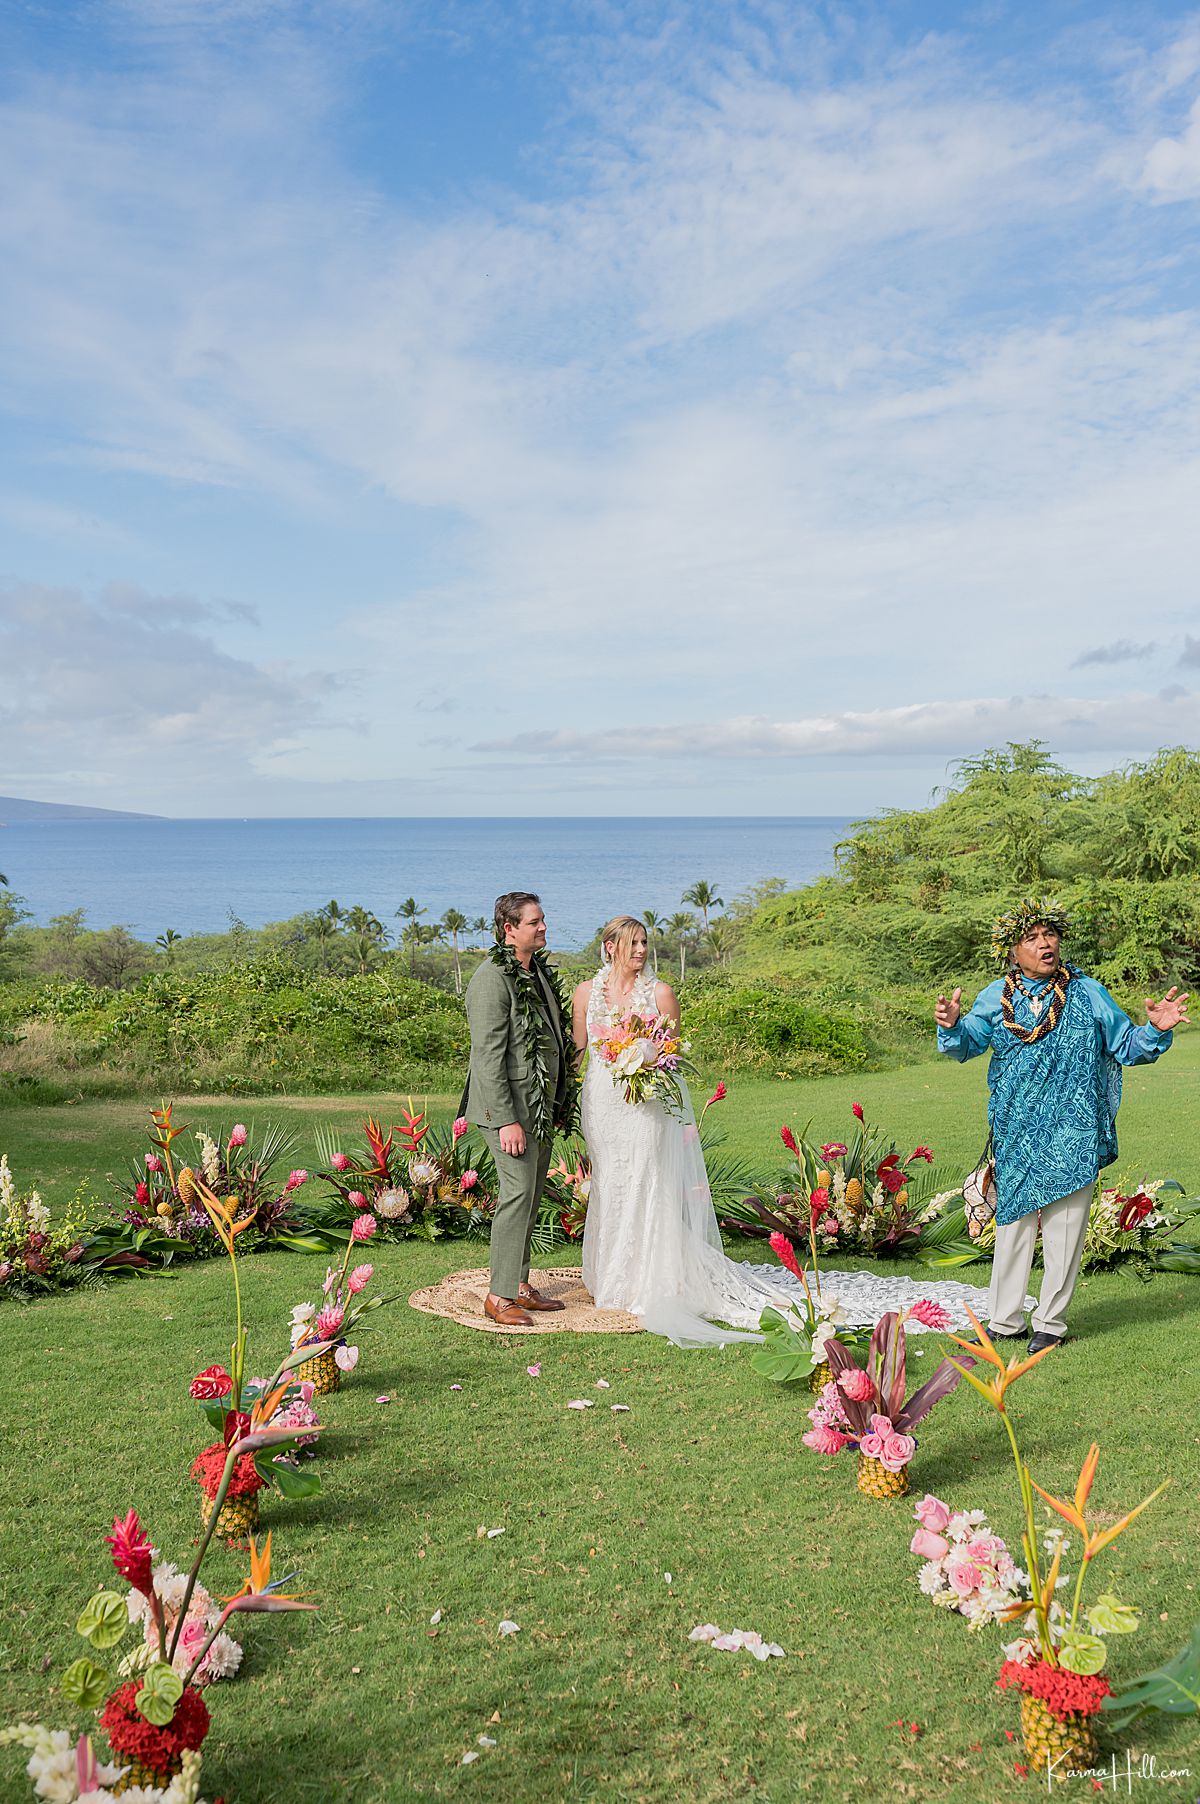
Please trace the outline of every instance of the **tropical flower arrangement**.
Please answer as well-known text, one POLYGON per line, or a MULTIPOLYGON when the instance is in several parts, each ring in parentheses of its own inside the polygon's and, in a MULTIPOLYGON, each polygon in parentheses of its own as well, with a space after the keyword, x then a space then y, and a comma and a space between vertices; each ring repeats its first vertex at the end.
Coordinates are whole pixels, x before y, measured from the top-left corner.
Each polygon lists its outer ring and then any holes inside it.
POLYGON ((1015 1602, 999 1615, 999 1621, 1025 1617, 1025 1634, 1005 1648, 1006 1658, 996 1682, 1000 1689, 1020 1692, 1022 1729, 1028 1755, 1050 1777, 1061 1770, 1091 1766, 1096 1752, 1095 1718, 1112 1689, 1102 1673, 1108 1658, 1107 1638, 1137 1630, 1140 1614, 1111 1593, 1101 1594, 1089 1609, 1083 1608, 1083 1590, 1095 1559, 1160 1495, 1168 1480, 1118 1520, 1101 1529, 1089 1522, 1086 1512, 1099 1461, 1099 1446, 1093 1442, 1085 1458, 1071 1499, 1058 1498, 1032 1480, 1007 1404, 1007 1390, 1054 1348, 1005 1364, 980 1323, 967 1311, 977 1338, 973 1344, 951 1335, 958 1345, 978 1355, 994 1370, 987 1380, 968 1368, 967 1360, 948 1361, 998 1415, 1010 1443, 1024 1517, 1022 1541, 1030 1601, 1015 1602), (1039 1543, 1034 1504, 1034 1492, 1082 1537, 1080 1565, 1067 1608, 1056 1599, 1067 1542, 1058 1535, 1044 1549, 1039 1543))
POLYGON ((575 1160, 573 1166, 569 1166, 565 1158, 548 1170, 547 1181, 539 1207, 539 1226, 548 1229, 553 1239, 560 1233, 568 1242, 582 1239, 591 1189, 591 1164, 585 1150, 573 1146, 567 1155, 575 1160))
POLYGON ((92 1277, 83 1261, 85 1246, 82 1217, 86 1185, 81 1187, 62 1221, 53 1225, 49 1210, 36 1188, 19 1194, 6 1154, 0 1157, 0 1294, 25 1299, 88 1282, 92 1277))
POLYGON ((682 1039, 673 1018, 652 1013, 627 1012, 612 1023, 606 1033, 592 1041, 591 1054, 603 1062, 629 1105, 659 1102, 669 1113, 682 1114, 684 1106, 679 1077, 691 1045, 682 1039))
POLYGON ((465 1157, 470 1125, 463 1116, 456 1119, 448 1130, 431 1129, 424 1111, 415 1111, 410 1097, 401 1126, 387 1129, 371 1117, 364 1124, 365 1147, 348 1154, 332 1136, 318 1134, 324 1167, 317 1175, 333 1194, 321 1204, 307 1204, 303 1223, 310 1234, 326 1237, 319 1242, 324 1251, 335 1245, 355 1218, 366 1211, 376 1216, 382 1235, 396 1239, 415 1237, 433 1240, 446 1234, 463 1235, 490 1217, 496 1190, 494 1164, 488 1151, 471 1136, 471 1158, 465 1157))
POLYGON ((748 1197, 732 1214, 742 1231, 754 1235, 781 1233, 801 1242, 809 1238, 809 1213, 816 1211, 815 1231, 822 1250, 866 1256, 904 1257, 916 1252, 928 1227, 954 1193, 933 1196, 932 1151, 921 1143, 904 1158, 889 1136, 868 1124, 862 1104, 851 1105, 856 1124, 847 1141, 817 1141, 806 1127, 799 1136, 785 1122, 779 1135, 797 1167, 794 1182, 789 1173, 761 1194, 748 1197))
POLYGON ((152 1548, 152 1590, 157 1603, 153 1608, 147 1595, 132 1586, 125 1600, 130 1624, 143 1630, 143 1642, 121 1660, 119 1671, 124 1678, 133 1678, 159 1656, 159 1619, 164 1623, 167 1640, 175 1645, 171 1663, 182 1678, 189 1678, 197 1689, 236 1675, 242 1663, 243 1647, 226 1629, 220 1605, 199 1581, 193 1587, 177 1643, 174 1635, 189 1577, 175 1563, 159 1559, 157 1550, 152 1548))
POLYGON ((350 1336, 374 1325, 364 1322, 364 1317, 394 1299, 376 1295, 360 1300, 375 1271, 371 1263, 361 1263, 349 1270, 350 1260, 356 1249, 371 1240, 377 1232, 376 1218, 366 1211, 353 1221, 340 1271, 329 1267, 322 1289, 323 1303, 301 1302, 292 1309, 290 1327, 292 1348, 289 1363, 294 1363, 298 1378, 311 1382, 315 1395, 339 1390, 343 1373, 352 1371, 359 1361, 359 1347, 349 1344, 350 1336))
POLYGON ((1009 1613, 1016 1600, 1028 1603, 1027 1576, 1016 1563, 1002 1538, 993 1533, 983 1510, 954 1511, 940 1499, 928 1493, 913 1509, 918 1526, 910 1542, 910 1551, 924 1561, 916 1580, 921 1591, 939 1606, 963 1615, 975 1631, 1009 1613))
MULTIPOLYGON (((1187 1198, 1181 1185, 1173 1179, 1142 1180, 1098 1190, 1093 1198, 1081 1258, 1081 1271, 1110 1269, 1127 1261, 1145 1279, 1162 1270, 1200 1274, 1200 1245, 1177 1237, 1181 1229, 1200 1213, 1200 1200, 1187 1198)), ((995 1222, 986 1224, 975 1241, 970 1238, 960 1189, 936 1198, 938 1220, 931 1209, 925 1213, 919 1256, 930 1266, 956 1266, 994 1257, 995 1222)))
POLYGON ((769 1244, 780 1262, 800 1284, 802 1300, 787 1311, 770 1308, 763 1310, 759 1323, 764 1341, 750 1356, 751 1369, 777 1383, 805 1379, 816 1393, 832 1380, 826 1344, 837 1336, 849 1351, 864 1352, 869 1344, 866 1332, 852 1328, 836 1294, 822 1291, 816 1240, 816 1207, 814 1203, 809 1225, 811 1272, 799 1261, 788 1236, 781 1232, 772 1233, 769 1244))
POLYGON ((242 1122, 214 1135, 203 1129, 193 1135, 197 1149, 195 1169, 179 1160, 174 1144, 188 1129, 173 1122, 173 1103, 165 1102, 151 1112, 150 1150, 131 1163, 126 1179, 116 1186, 121 1203, 109 1206, 110 1220, 94 1228, 85 1245, 85 1261, 94 1268, 107 1271, 165 1266, 177 1261, 219 1256, 223 1247, 193 1182, 197 1175, 213 1194, 236 1197, 238 1218, 253 1224, 246 1251, 269 1242, 285 1242, 296 1225, 298 1193, 310 1177, 306 1169, 292 1168, 284 1179, 279 1173, 292 1156, 293 1141, 279 1129, 268 1126, 259 1137, 242 1122))
POLYGON ((907 1398, 905 1320, 912 1318, 931 1328, 948 1327, 949 1315, 938 1305, 922 1299, 909 1310, 885 1312, 871 1334, 866 1366, 861 1366, 838 1336, 825 1340, 824 1349, 832 1374, 809 1413, 813 1426, 802 1438, 806 1447, 832 1457, 850 1446, 858 1451, 857 1488, 864 1494, 882 1500, 903 1495, 910 1489, 908 1468, 919 1443, 910 1432, 957 1386, 963 1368, 945 1358, 929 1379, 907 1398))

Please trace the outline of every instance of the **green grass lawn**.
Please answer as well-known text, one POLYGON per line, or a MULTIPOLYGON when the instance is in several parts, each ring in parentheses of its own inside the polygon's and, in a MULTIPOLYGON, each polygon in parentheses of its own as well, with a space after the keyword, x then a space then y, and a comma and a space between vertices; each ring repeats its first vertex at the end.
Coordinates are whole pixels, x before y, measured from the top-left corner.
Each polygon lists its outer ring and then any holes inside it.
MULTIPOLYGON (((1035 1795, 1037 1780, 1018 1777, 1017 1704, 994 1690, 1001 1638, 935 1609, 916 1589, 910 1509, 859 1497, 850 1455, 829 1463, 801 1448, 807 1396, 754 1378, 743 1350, 681 1352, 648 1337, 492 1337, 410 1311, 401 1299, 364 1341, 361 1368, 328 1406, 320 1499, 267 1505, 277 1574, 292 1570, 322 1606, 317 1617, 245 1618, 243 1676, 212 1691, 204 1793, 237 1804, 342 1797, 363 1804, 434 1798, 636 1801, 929 1799, 996 1804, 1035 1795), (687 1642, 689 1629, 705 1621, 760 1630, 788 1653, 764 1665, 687 1642), (485 1731, 499 1744, 467 1768, 460 1759, 485 1731), (522 1631, 500 1639, 505 1616, 522 1631)), ((80 1721, 49 1689, 81 1646, 70 1625, 107 1570, 104 1528, 134 1504, 164 1554, 185 1561, 198 1527, 198 1493, 186 1470, 207 1434, 185 1387, 194 1370, 222 1357, 230 1335, 226 1275, 218 1263, 4 1311, 6 1483, 0 1488, 2 1720, 80 1721)), ((1174 1652, 1198 1613, 1195 1550, 1200 1529, 1200 1429, 1194 1355, 1200 1280, 1089 1277, 1076 1297, 1077 1340, 1045 1361, 1013 1393, 1035 1478, 1056 1492, 1069 1491, 1091 1438, 1104 1448, 1093 1504, 1110 1521, 1170 1474, 1171 1489, 1104 1557, 1099 1584, 1143 1608, 1142 1632, 1112 1646, 1117 1679, 1174 1652)), ((982 1144, 982 1062, 810 1083, 735 1083, 722 1118, 735 1151, 772 1154, 781 1118, 842 1134, 853 1099, 906 1142, 929 1141, 951 1173, 966 1168, 982 1144)), ((138 1144, 145 1116, 131 1103, 4 1111, 0 1139, 19 1175, 61 1202, 83 1174, 118 1170, 138 1144)), ((972 1394, 955 1396, 924 1425, 913 1480, 961 1507, 982 1506, 1011 1544, 1019 1534, 1014 1490, 1000 1426, 972 1394)), ((1195 1179, 1197 1040, 1185 1038, 1156 1069, 1129 1074, 1120 1169, 1195 1179)), ((286 1346, 286 1314, 323 1276, 324 1260, 276 1253, 244 1264, 253 1371, 269 1368, 286 1346)), ((315 1121, 355 1123, 378 1098, 185 1106, 183 1120, 291 1119, 310 1164, 315 1121)), ((1192 1801, 1200 1790, 1200 1742, 1194 1722, 1139 1727, 1125 1740, 1192 1779, 1134 1785, 1134 1794, 1192 1801)), ((385 1289, 399 1296, 484 1256, 480 1242, 382 1247, 375 1260, 385 1289)), ((222 1548, 209 1563, 210 1589, 232 1592, 242 1576, 241 1556, 222 1548)), ((17 1752, 0 1753, 0 1797, 22 1797, 17 1752)))

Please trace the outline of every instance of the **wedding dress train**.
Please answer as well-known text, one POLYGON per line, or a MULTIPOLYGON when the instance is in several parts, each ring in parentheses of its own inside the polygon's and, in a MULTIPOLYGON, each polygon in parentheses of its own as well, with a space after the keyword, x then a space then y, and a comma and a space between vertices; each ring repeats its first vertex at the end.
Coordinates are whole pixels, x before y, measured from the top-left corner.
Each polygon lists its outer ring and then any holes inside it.
MULTIPOLYGON (((764 1307, 785 1308, 804 1299, 800 1286, 782 1267, 752 1265, 729 1259, 723 1249, 693 1109, 685 1082, 683 1119, 654 1102, 630 1105, 601 1057, 590 1055, 582 1088, 582 1125, 592 1169, 583 1245, 583 1280, 598 1307, 625 1311, 639 1317, 643 1327, 685 1347, 759 1339, 758 1324, 764 1307)), ((987 1292, 955 1281, 930 1282, 862 1273, 822 1271, 822 1292, 827 1304, 835 1294, 847 1324, 870 1326, 884 1313, 929 1297, 947 1308, 955 1327, 967 1327, 964 1303, 978 1315, 987 1307, 987 1292)), ((588 1047, 613 1024, 605 990, 612 966, 604 965, 593 981, 587 1014, 588 1047)), ((628 1006, 634 1013, 657 1014, 654 973, 644 972, 637 979, 628 1006)), ((908 1331, 922 1333, 921 1323, 910 1320, 908 1331)))

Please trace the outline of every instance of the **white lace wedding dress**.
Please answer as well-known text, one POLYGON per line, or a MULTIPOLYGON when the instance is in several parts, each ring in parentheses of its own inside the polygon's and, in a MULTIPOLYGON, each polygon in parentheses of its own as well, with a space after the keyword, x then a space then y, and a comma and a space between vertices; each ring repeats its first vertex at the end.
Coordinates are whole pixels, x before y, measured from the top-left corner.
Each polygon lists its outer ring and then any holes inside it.
MULTIPOLYGON (((729 1259, 724 1253, 693 1110, 685 1082, 683 1119, 655 1103, 629 1104, 601 1057, 589 1056, 582 1089, 582 1125, 592 1169, 583 1245, 583 1280, 598 1307, 631 1312, 649 1330, 685 1347, 755 1339, 762 1310, 803 1301, 801 1288, 783 1267, 750 1265, 729 1259)), ((835 1295, 849 1325, 873 1325, 886 1310, 907 1307, 921 1298, 932 1298, 949 1310, 954 1327, 967 1327, 964 1302, 979 1316, 987 1308, 987 1292, 961 1283, 920 1281, 865 1273, 822 1271, 821 1288, 827 1305, 835 1295)), ((593 980, 587 1014, 588 1047, 612 1024, 605 987, 612 967, 604 965, 593 980)), ((645 971, 636 982, 627 1008, 640 1013, 657 1013, 655 976, 645 971)), ((922 1333, 921 1324, 911 1320, 908 1331, 922 1333)))

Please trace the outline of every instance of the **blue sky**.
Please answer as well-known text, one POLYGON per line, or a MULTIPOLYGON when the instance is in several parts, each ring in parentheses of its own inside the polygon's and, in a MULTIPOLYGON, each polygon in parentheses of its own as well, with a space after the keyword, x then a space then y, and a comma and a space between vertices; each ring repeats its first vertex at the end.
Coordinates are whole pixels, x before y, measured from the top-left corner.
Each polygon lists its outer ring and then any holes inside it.
POLYGON ((180 814, 845 813, 921 800, 955 757, 1033 735, 1084 771, 1200 738, 1197 491, 1200 472, 1200 13, 1177 6, 405 3, 394 0, 10 0, 0 20, 0 792, 180 814))

